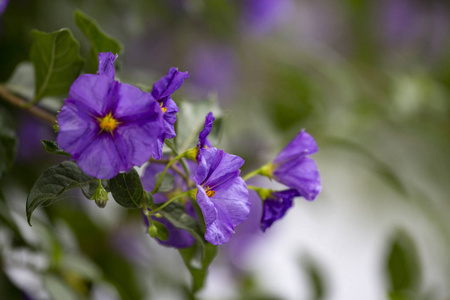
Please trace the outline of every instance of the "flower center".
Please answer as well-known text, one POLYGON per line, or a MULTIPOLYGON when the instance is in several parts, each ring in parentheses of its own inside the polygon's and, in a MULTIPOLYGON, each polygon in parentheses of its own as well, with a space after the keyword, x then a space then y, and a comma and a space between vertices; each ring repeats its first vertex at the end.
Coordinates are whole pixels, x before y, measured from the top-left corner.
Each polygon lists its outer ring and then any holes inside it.
POLYGON ((164 107, 162 102, 160 102, 160 106, 163 113, 165 113, 167 111, 167 107, 164 107))
POLYGON ((101 129, 104 130, 112 132, 117 126, 120 123, 115 119, 113 118, 111 112, 109 114, 99 120, 99 124, 101 129))
POLYGON ((215 191, 214 190, 210 190, 208 185, 206 188, 206 192, 205 190, 207 196, 210 198, 214 196, 215 195, 215 191))

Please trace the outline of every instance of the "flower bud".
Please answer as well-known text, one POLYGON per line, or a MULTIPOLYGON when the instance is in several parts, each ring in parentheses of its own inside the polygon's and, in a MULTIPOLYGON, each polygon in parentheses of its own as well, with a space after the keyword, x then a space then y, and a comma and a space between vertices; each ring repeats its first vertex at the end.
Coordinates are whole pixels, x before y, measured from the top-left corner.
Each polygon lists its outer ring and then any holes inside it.
POLYGON ((150 227, 149 225, 148 232, 153 239, 157 234, 158 232, 158 230, 155 225, 152 224, 150 227))
POLYGON ((105 207, 108 200, 108 193, 104 188, 102 185, 101 180, 99 179, 97 188, 96 189, 91 199, 95 200, 96 205, 100 208, 104 208, 105 207))

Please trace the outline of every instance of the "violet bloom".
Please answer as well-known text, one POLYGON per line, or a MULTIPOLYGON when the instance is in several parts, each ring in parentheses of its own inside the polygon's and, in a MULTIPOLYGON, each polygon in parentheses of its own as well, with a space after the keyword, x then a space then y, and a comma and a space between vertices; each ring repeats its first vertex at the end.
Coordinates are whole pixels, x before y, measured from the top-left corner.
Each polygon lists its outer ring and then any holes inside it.
POLYGON ((85 74, 78 77, 71 86, 68 97, 58 116, 59 131, 57 138, 57 142, 60 147, 71 155, 81 169, 87 174, 94 177, 104 179, 112 178, 122 171, 127 172, 134 166, 140 166, 150 158, 152 154, 158 150, 157 140, 164 130, 162 123, 162 114, 158 103, 148 94, 133 86, 114 81, 111 77, 111 73, 104 75, 99 69, 99 75, 85 74))
POLYGON ((306 200, 314 200, 321 190, 321 179, 315 161, 307 156, 317 152, 318 148, 314 138, 303 130, 278 154, 278 155, 271 164, 272 172, 271 176, 279 182, 293 189, 296 189, 306 200))
POLYGON ((175 91, 181 87, 185 79, 189 78, 188 72, 181 72, 172 67, 169 71, 167 75, 162 78, 155 83, 151 92, 151 95, 159 104, 163 113, 164 131, 158 138, 159 151, 152 154, 155 159, 160 159, 162 156, 162 148, 165 139, 170 139, 176 136, 174 125, 176 121, 176 114, 179 110, 176 104, 172 99, 171 96, 175 91))
POLYGON ((293 189, 289 189, 284 191, 272 192, 270 196, 263 200, 263 211, 260 224, 260 228, 264 233, 268 227, 269 227, 276 221, 280 219, 286 214, 287 210, 291 208, 293 204, 293 199, 298 196, 300 196, 300 194, 297 190, 293 189))
POLYGON ((8 4, 9 0, 0 0, 0 16, 3 15, 4 11, 5 11, 8 4))
POLYGON ((244 160, 237 156, 226 153, 222 150, 215 148, 201 149, 201 159, 195 175, 195 182, 198 190, 196 198, 204 217, 206 228, 205 239, 215 245, 220 245, 226 243, 231 237, 236 226, 246 220, 250 211, 250 206, 248 196, 248 190, 245 181, 239 176, 240 172, 239 168, 243 165, 244 160))

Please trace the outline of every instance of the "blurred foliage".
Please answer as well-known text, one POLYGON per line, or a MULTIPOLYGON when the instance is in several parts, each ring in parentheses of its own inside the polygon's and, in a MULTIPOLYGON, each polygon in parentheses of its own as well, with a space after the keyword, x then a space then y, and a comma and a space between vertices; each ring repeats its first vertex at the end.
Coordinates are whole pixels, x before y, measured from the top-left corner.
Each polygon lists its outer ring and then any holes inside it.
MULTIPOLYGON (((191 73, 186 94, 192 99, 204 99, 212 92, 216 92, 221 106, 234 112, 219 120, 213 139, 227 145, 253 165, 266 161, 268 152, 274 153, 304 126, 315 136, 321 149, 341 150, 351 154, 350 164, 360 163, 395 191, 400 202, 413 207, 421 213, 441 242, 433 246, 447 253, 450 248, 449 193, 450 161, 450 38, 445 30, 450 22, 450 7, 446 1, 370 1, 366 0, 328 1, 287 1, 291 5, 277 17, 277 6, 269 8, 270 15, 259 10, 259 23, 249 23, 252 1, 152 0, 104 0, 98 1, 76 0, 11 0, 0 20, 0 80, 13 92, 31 100, 45 76, 31 74, 31 65, 22 62, 33 60, 31 29, 49 33, 66 26, 80 42, 80 50, 72 48, 87 58, 86 71, 95 73, 95 53, 103 51, 105 43, 123 53, 119 59, 127 62, 127 68, 121 71, 122 78, 148 84, 173 65, 191 73), (208 55, 216 65, 209 71, 202 64, 208 55), (227 55, 222 55, 219 50, 227 49, 227 55)), ((8 299, 18 299, 47 292, 60 299, 92 297, 99 288, 113 299, 142 299, 158 290, 149 283, 150 273, 161 274, 161 280, 178 292, 193 297, 185 282, 178 282, 158 267, 155 259, 141 260, 138 264, 110 244, 111 237, 133 218, 142 232, 141 239, 147 239, 137 211, 128 211, 122 215, 111 210, 116 226, 88 212, 93 202, 69 192, 62 202, 50 207, 37 210, 31 229, 25 227, 25 197, 40 173, 59 162, 43 151, 40 142, 40 132, 22 133, 23 120, 32 118, 2 102, 0 109, 0 160, 1 186, 5 197, 0 198, 0 267, 0 294, 8 299), (10 270, 22 270, 37 280, 22 284, 10 270), (40 265, 11 258, 22 253, 49 263, 40 265), (31 161, 20 153, 24 149, 32 149, 31 161), (27 143, 37 139, 37 146, 27 143)), ((423 260, 412 238, 404 232, 399 232, 388 240, 385 266, 386 291, 391 299, 416 299, 418 294, 425 295, 420 264, 423 260)), ((180 109, 176 145, 181 150, 195 145, 190 129, 200 126, 209 107, 184 101, 175 93, 180 109)), ((315 257, 318 263, 304 266, 314 300, 333 296, 324 279, 333 280, 319 270, 320 257, 315 257)), ((238 283, 238 299, 278 299, 264 293, 255 276, 242 272, 235 279, 238 283)), ((41 107, 55 114, 67 93, 70 79, 63 90, 48 94, 57 98, 43 97, 41 107)), ((194 262, 191 272, 199 272, 200 281, 193 281, 194 289, 202 286, 205 268, 194 262)), ((182 256, 189 267, 192 257, 199 261, 199 254, 190 249, 182 256)), ((446 287, 434 287, 441 299, 449 298, 446 287)), ((133 242, 130 238, 123 243, 131 253, 133 242)), ((203 259, 209 259, 216 254, 212 251, 203 259)), ((449 273, 450 267, 443 262, 442 267, 449 273)), ((153 254, 154 249, 147 247, 146 251, 153 254)), ((179 210, 164 212, 175 215, 179 210)), ((202 230, 186 226, 194 232, 202 230)))

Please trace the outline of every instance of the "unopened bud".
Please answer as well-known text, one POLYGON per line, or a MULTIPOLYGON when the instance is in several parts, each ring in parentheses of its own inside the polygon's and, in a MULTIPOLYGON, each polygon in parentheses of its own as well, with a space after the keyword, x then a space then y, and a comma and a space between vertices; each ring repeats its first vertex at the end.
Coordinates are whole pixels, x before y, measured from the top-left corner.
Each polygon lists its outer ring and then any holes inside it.
POLYGON ((151 224, 153 225, 149 226, 148 231, 149 235, 153 238, 157 235, 158 231, 158 230, 155 225, 151 224))
POLYGON ((105 207, 108 200, 108 193, 104 188, 102 185, 101 180, 99 179, 97 188, 96 189, 91 199, 95 200, 96 205, 100 208, 104 208, 105 207))

